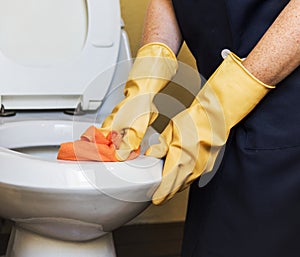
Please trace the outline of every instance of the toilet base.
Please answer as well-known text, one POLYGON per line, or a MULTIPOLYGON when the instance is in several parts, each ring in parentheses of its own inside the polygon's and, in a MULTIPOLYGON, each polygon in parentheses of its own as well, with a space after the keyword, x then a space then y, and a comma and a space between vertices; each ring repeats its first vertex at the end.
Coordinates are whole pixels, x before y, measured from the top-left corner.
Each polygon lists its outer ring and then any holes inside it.
POLYGON ((71 242, 59 240, 54 239, 45 237, 17 227, 14 227, 13 229, 8 247, 7 253, 5 257, 116 257, 114 245, 112 235, 112 233, 108 233, 99 238, 91 241, 81 242, 71 242))

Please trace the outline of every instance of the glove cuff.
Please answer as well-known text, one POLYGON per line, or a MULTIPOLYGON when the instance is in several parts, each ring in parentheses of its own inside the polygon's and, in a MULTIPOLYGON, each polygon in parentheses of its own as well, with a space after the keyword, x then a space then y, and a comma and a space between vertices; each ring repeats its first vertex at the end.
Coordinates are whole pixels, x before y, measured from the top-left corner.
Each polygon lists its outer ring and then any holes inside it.
POLYGON ((234 62, 244 71, 246 75, 250 77, 259 84, 265 87, 270 89, 274 89, 275 87, 276 86, 270 85, 268 85, 264 83, 258 79, 253 75, 244 67, 242 63, 242 59, 238 57, 238 56, 231 52, 228 54, 229 56, 232 60, 234 62))
POLYGON ((159 42, 153 42, 146 44, 139 49, 137 53, 137 58, 144 57, 164 57, 169 58, 173 60, 175 60, 177 59, 175 54, 171 49, 170 47, 163 43, 159 42))
POLYGON ((271 89, 276 88, 273 86, 267 85, 256 78, 242 65, 242 60, 234 54, 230 52, 228 55, 219 67, 209 79, 204 88, 200 91, 194 104, 200 103, 207 111, 208 113, 219 113, 219 117, 222 113, 222 115, 226 125, 226 130, 231 128, 247 115, 262 99, 271 89), (214 98, 216 104, 212 105, 211 103, 214 98))
POLYGON ((164 88, 176 73, 178 68, 178 64, 177 59, 173 51, 166 45, 162 43, 157 43, 155 42, 147 44, 140 48, 138 52, 132 68, 129 74, 128 80, 125 89, 125 95, 128 96, 129 90, 131 95, 134 95, 142 93, 157 93, 164 88))

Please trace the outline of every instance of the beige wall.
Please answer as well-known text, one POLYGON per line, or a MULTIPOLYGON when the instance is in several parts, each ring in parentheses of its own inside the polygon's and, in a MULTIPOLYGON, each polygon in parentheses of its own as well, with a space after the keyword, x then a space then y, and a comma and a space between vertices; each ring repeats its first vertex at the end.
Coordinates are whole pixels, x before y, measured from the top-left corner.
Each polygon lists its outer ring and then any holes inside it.
MULTIPOLYGON (((142 35, 143 22, 148 2, 148 0, 120 0, 121 6, 122 17, 124 21, 125 25, 125 30, 127 31, 131 47, 132 56, 135 57, 138 49, 140 45, 141 33, 142 35)), ((183 221, 185 217, 187 200, 187 190, 186 190, 176 195, 171 201, 161 206, 155 206, 151 205, 147 210, 135 219, 132 223, 143 223, 166 222, 170 222, 183 221)), ((178 57, 180 61, 192 66, 195 67, 195 63, 193 58, 185 45, 184 46, 180 53, 178 57)))
MULTIPOLYGON (((125 23, 125 28, 128 34, 131 46, 132 56, 135 57, 140 44, 140 42, 143 26, 143 22, 149 0, 120 0, 122 16, 125 23)), ((194 59, 185 45, 184 45, 178 57, 179 60, 192 66, 195 67, 194 59)))

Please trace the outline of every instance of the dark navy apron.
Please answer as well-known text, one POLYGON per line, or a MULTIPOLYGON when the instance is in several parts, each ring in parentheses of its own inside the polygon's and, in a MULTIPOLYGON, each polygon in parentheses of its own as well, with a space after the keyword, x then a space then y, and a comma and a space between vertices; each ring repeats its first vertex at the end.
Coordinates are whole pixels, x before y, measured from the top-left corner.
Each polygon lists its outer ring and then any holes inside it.
MULTIPOLYGON (((283 81, 259 103, 255 109, 231 131, 223 160, 219 169, 213 178, 206 186, 199 188, 197 180, 190 186, 190 193, 183 245, 182 257, 300 257, 300 68, 298 67, 292 74, 283 81)), ((246 57, 289 0, 173 0, 174 8, 182 34, 197 62, 199 72, 207 79, 220 64, 222 60, 220 53, 224 48, 228 48, 241 57, 246 57)))

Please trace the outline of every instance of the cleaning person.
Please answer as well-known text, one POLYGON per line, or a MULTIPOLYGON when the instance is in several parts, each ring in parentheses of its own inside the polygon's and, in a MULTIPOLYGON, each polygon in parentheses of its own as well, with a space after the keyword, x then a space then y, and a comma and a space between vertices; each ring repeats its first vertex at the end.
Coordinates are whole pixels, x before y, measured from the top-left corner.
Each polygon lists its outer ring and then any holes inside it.
POLYGON ((159 92, 174 75, 177 68, 175 56, 185 40, 196 61, 199 72, 208 80, 199 92, 190 107, 174 117, 161 135, 160 143, 149 148, 145 154, 159 158, 165 158, 162 182, 155 193, 152 200, 154 204, 160 204, 170 199, 179 191, 191 185, 182 252, 182 257, 298 257, 300 250, 299 241, 300 217, 300 139, 299 135, 300 119, 300 68, 300 0, 244 0, 240 1, 228 0, 203 1, 187 0, 150 0, 147 11, 141 48, 125 89, 125 98, 114 110, 104 123, 102 131, 118 131, 122 137, 121 143, 116 147, 117 160, 126 160, 132 151, 137 150, 147 127, 155 117, 155 109, 152 103, 153 95, 159 92), (226 142, 226 148, 220 167, 211 181, 204 187, 199 187, 198 179, 202 174, 211 171, 221 148, 226 142), (127 105, 134 111, 129 113, 124 111, 127 105), (222 49, 230 49, 225 55, 221 56, 222 49), (139 61, 145 58, 153 61, 139 61))

